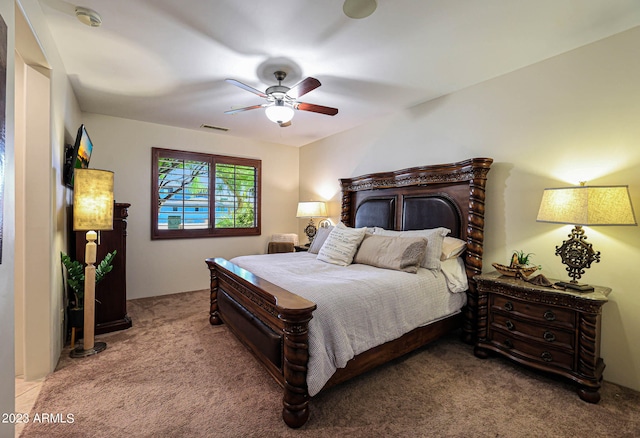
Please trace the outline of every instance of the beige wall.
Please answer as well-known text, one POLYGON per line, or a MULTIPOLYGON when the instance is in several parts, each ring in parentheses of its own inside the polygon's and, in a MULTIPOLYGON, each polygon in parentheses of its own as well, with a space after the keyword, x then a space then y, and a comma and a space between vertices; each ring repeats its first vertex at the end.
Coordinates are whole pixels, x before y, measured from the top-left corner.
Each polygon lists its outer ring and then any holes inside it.
MULTIPOLYGON (((537 64, 463 90, 302 148, 300 155, 301 199, 331 200, 330 209, 336 221, 339 215, 338 178, 421 165, 456 161, 472 157, 492 157, 495 161, 488 180, 485 237, 485 271, 491 270, 490 262, 506 263, 514 249, 535 253, 534 262, 543 265, 543 272, 547 277, 565 278, 564 268, 554 250, 566 237, 571 227, 536 222, 537 211, 544 187, 575 185, 584 179, 592 184, 628 184, 637 215, 640 211, 640 89, 640 27, 631 30, 537 64)), ((605 379, 640 391, 640 344, 635 340, 640 330, 640 293, 637 286, 636 264, 640 258, 640 229, 636 227, 593 227, 586 230, 589 242, 602 253, 601 262, 592 266, 583 278, 585 282, 613 287, 610 302, 603 308, 602 355, 606 362, 605 379)))
POLYGON ((204 261, 208 257, 221 257, 230 258, 241 254, 264 253, 270 236, 274 233, 295 232, 298 224, 295 215, 298 198, 298 170, 299 148, 241 139, 209 132, 183 129, 94 114, 84 113, 83 120, 94 144, 90 167, 115 171, 115 201, 130 203, 127 244, 127 297, 131 299, 208 288, 209 274, 204 261), (151 147, 157 147, 262 159, 262 235, 257 237, 237 237, 161 240, 150 241, 150 209, 151 147))
POLYGON ((64 340, 64 297, 59 251, 66 251, 66 216, 67 192, 62 183, 61 173, 65 140, 70 138, 70 126, 78 126, 80 113, 78 104, 72 91, 63 65, 44 19, 38 0, 22 0, 16 3, 15 43, 10 40, 9 51, 13 56, 14 49, 25 62, 17 67, 20 80, 14 80, 12 69, 10 87, 25 85, 15 97, 21 101, 14 109, 21 112, 21 118, 16 117, 16 131, 15 138, 16 160, 20 160, 20 170, 16 172, 15 195, 20 202, 13 203, 11 213, 16 215, 15 258, 15 310, 17 366, 15 372, 27 379, 42 378, 56 366, 64 340))

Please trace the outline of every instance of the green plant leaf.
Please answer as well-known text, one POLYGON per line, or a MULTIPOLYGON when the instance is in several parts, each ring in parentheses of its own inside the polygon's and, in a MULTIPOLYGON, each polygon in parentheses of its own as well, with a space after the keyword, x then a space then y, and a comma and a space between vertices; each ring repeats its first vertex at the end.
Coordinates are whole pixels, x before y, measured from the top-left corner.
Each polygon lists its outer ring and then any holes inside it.
POLYGON ((517 259, 519 264, 524 265, 529 265, 531 257, 532 255, 533 257, 534 253, 526 253, 523 251, 514 251, 514 255, 515 255, 517 259))
MULTIPOLYGON (((84 270, 85 268, 83 264, 78 261, 72 260, 70 256, 62 252, 61 253, 61 257, 62 263, 67 272, 67 285, 72 290, 75 297, 76 307, 83 307, 84 303, 84 285, 85 277, 84 270)), ((113 270, 112 262, 117 252, 115 249, 113 252, 107 254, 103 260, 96 266, 96 284, 102 280, 104 276, 113 270)))
POLYGON ((115 256, 117 252, 117 249, 112 252, 107 254, 103 260, 96 266, 96 284, 100 282, 104 277, 105 275, 113 270, 113 266, 112 263, 115 256))

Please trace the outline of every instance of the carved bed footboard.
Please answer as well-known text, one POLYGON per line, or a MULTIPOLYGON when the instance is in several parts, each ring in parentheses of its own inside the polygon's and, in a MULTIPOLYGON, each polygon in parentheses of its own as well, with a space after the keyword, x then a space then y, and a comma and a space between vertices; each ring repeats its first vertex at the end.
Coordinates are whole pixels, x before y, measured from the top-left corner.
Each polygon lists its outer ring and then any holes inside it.
POLYGON ((264 280, 222 258, 205 259, 210 271, 211 280, 210 311, 210 323, 216 325, 225 322, 234 333, 264 365, 273 377, 282 385, 284 390, 282 415, 286 424, 293 428, 301 427, 307 420, 309 415, 309 396, 307 387, 308 341, 308 324, 316 307, 314 303, 264 280))

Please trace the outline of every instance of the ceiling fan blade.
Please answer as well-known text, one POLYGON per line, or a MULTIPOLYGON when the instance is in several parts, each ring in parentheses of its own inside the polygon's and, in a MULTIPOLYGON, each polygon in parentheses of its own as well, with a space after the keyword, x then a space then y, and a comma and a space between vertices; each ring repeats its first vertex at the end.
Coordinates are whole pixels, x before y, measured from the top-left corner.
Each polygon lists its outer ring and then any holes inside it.
POLYGON ((296 99, 319 87, 321 84, 319 80, 315 78, 311 77, 307 77, 293 86, 287 93, 287 96, 296 99))
POLYGON ((284 123, 280 123, 279 126, 282 127, 286 127, 291 126, 291 120, 289 121, 284 123))
POLYGON ((268 97, 265 93, 250 86, 234 79, 230 79, 228 77, 225 81, 238 87, 253 93, 261 97, 266 98, 268 97))
POLYGON ((338 109, 319 105, 301 102, 297 102, 294 104, 294 108, 305 111, 309 111, 323 114, 333 116, 338 113, 338 109))
POLYGON ((263 104, 259 105, 254 105, 252 106, 235 109, 225 111, 225 114, 235 114, 241 112, 243 112, 249 110, 261 108, 265 106, 266 106, 266 104, 263 104))

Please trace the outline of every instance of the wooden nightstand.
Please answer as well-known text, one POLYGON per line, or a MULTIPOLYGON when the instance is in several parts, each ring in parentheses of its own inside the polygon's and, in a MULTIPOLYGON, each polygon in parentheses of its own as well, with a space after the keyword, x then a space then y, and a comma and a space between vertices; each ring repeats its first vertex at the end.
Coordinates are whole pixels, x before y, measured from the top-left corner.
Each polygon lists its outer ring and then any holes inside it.
POLYGON ((486 358, 491 350, 521 364, 569 378, 579 385, 578 394, 585 402, 596 403, 601 399, 599 391, 605 365, 600 356, 601 307, 606 303, 610 288, 596 286, 594 291, 584 293, 539 286, 495 272, 474 277, 477 283, 478 297, 478 339, 473 353, 480 358, 486 358))

